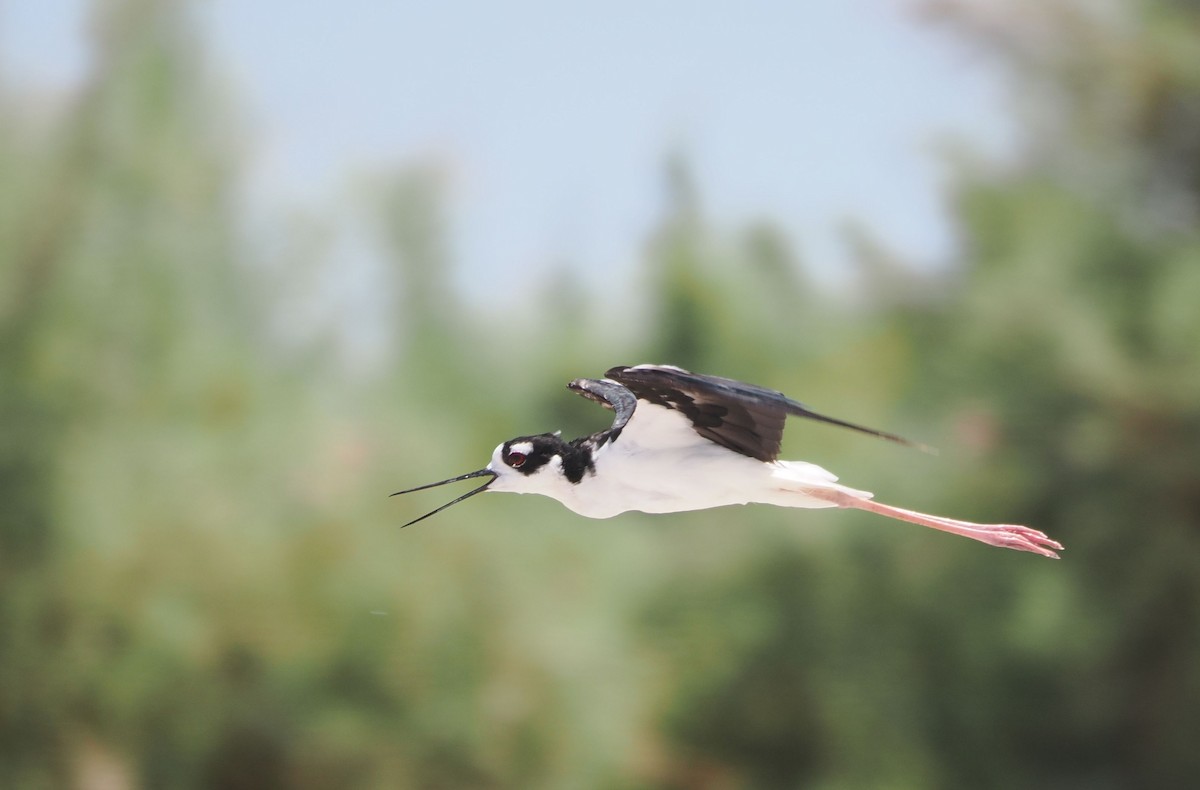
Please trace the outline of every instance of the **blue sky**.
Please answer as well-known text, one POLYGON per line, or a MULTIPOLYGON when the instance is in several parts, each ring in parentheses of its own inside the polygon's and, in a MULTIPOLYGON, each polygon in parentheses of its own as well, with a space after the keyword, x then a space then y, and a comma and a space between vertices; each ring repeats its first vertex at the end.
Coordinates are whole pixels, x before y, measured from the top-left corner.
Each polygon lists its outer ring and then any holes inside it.
MULTIPOLYGON (((256 204, 329 210, 346 197, 348 184, 384 167, 434 160, 449 173, 447 198, 457 263, 478 294, 501 296, 563 260, 580 266, 586 281, 627 278, 662 207, 663 161, 669 151, 683 151, 694 168, 708 216, 724 228, 764 216, 786 229, 813 268, 834 281, 847 264, 837 226, 851 216, 918 263, 936 264, 952 256, 953 236, 940 199, 945 169, 936 152, 940 140, 960 138, 986 152, 1004 154, 1011 134, 999 80, 968 49, 916 23, 905 3, 859 0, 820 3, 610 2, 599 6, 532 0, 497 3, 350 3, 211 0, 198 6, 213 69, 230 88, 249 134, 250 190, 256 204)), ((0 66, 6 82, 23 90, 69 90, 86 66, 85 1, 0 2, 0 66)))

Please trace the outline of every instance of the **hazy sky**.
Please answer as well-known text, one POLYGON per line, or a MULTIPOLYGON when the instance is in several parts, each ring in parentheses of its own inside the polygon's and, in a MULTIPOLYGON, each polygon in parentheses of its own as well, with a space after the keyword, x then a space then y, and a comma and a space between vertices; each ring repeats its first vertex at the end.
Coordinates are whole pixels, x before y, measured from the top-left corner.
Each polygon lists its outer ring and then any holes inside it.
MULTIPOLYGON (((902 3, 866 0, 815 3, 611 2, 596 6, 541 0, 357 3, 210 0, 198 5, 214 69, 232 89, 250 136, 251 193, 260 204, 330 209, 346 197, 348 180, 385 167, 433 157, 449 171, 449 212, 462 278, 481 295, 516 286, 559 260, 580 264, 594 283, 611 271, 624 278, 662 209, 664 156, 681 150, 693 165, 708 215, 724 228, 764 216, 786 228, 812 266, 835 278, 847 257, 838 239, 838 222, 854 216, 907 256, 935 262, 948 256, 952 241, 940 201, 941 168, 934 145, 947 136, 961 136, 986 151, 1004 152, 1010 131, 997 78, 946 36, 917 25, 902 3)), ((0 75, 19 91, 70 89, 86 66, 85 3, 78 0, 0 1, 0 75)))

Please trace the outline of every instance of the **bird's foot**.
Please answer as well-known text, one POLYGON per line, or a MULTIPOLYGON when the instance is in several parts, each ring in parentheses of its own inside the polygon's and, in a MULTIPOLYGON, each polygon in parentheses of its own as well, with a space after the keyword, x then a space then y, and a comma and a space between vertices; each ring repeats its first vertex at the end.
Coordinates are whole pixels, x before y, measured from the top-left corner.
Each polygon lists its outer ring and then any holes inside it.
POLYGON ((959 522, 965 529, 958 534, 978 540, 989 545, 1034 553, 1051 558, 1058 559, 1057 551, 1063 550, 1063 546, 1039 530, 1020 525, 1004 524, 972 524, 968 522, 959 522))

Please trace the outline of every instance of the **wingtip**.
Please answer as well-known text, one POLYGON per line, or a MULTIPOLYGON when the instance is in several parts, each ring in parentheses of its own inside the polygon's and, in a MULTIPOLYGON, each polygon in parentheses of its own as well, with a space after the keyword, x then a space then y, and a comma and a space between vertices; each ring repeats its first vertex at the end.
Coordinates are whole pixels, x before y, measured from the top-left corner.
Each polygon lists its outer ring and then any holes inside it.
POLYGON ((934 446, 919 442, 911 441, 906 441, 907 445, 919 451, 935 457, 940 456, 940 449, 934 446))

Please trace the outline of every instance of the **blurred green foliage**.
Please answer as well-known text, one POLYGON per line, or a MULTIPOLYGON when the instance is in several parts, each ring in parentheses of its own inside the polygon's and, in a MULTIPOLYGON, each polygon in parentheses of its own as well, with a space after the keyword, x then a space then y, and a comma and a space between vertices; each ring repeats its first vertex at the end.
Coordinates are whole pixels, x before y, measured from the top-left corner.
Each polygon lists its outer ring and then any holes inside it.
POLYGON ((1070 3, 928 3, 961 36, 987 46, 1012 73, 1030 131, 1021 158, 1005 166, 962 163, 952 191, 965 257, 952 272, 919 275, 863 241, 861 301, 845 305, 810 282, 789 243, 768 223, 729 233, 708 220, 682 161, 668 163, 669 208, 645 249, 643 298, 589 299, 567 271, 544 286, 544 311, 483 315, 454 292, 436 172, 418 168, 381 177, 367 202, 386 266, 379 287, 391 296, 385 370, 347 365, 336 323, 303 326, 303 303, 321 303, 321 229, 299 218, 297 247, 264 257, 240 223, 238 134, 205 73, 185 4, 134 0, 99 7, 90 79, 61 114, 28 113, 27 100, 0 94, 0 780, 0 787, 913 787, 1177 787, 1200 775, 1200 87, 1200 11, 1181 0, 1117 4, 1103 15, 1070 3), (596 430, 606 416, 557 384, 635 361, 663 361, 768 384, 845 417, 931 440, 945 448, 937 460, 811 425, 793 425, 784 454, 824 463, 891 502, 972 518, 1033 523, 1068 545, 1063 562, 1053 563, 855 514, 743 509, 586 523, 546 499, 489 496, 401 534, 395 527, 432 501, 387 501, 386 492, 473 467, 502 439, 525 432, 596 430))

